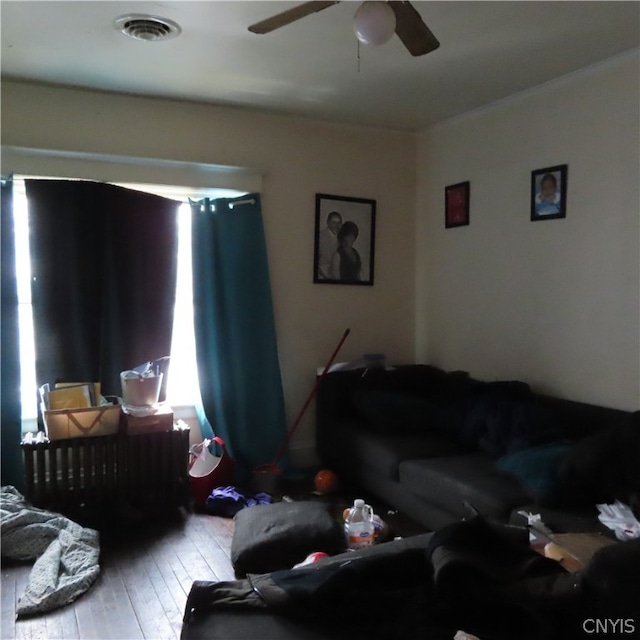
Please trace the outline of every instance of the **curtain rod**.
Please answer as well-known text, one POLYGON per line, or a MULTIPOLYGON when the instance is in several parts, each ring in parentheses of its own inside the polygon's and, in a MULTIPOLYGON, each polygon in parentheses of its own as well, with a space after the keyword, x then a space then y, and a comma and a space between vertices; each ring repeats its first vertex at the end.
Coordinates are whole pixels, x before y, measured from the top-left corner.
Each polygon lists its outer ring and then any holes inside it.
POLYGON ((256 202, 254 198, 250 198, 242 200, 236 201, 232 203, 234 207, 236 206, 248 204, 255 204, 255 202, 256 202))
MULTIPOLYGON (((232 207, 248 204, 255 204, 256 202, 255 198, 245 198, 245 199, 234 201, 230 203, 232 207)), ((190 204, 198 204, 200 201, 189 199, 190 204)), ((216 199, 214 198, 204 198, 211 201, 216 199)), ((228 199, 227 197, 222 199, 228 199)))

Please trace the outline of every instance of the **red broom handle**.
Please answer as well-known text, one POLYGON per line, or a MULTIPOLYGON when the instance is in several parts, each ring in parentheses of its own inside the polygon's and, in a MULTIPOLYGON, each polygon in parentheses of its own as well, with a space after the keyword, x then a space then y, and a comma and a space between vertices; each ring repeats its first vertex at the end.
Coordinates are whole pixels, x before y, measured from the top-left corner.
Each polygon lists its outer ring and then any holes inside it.
POLYGON ((330 358, 327 362, 319 378, 318 377, 307 399, 288 432, 284 441, 276 454, 271 466, 275 467, 280 458, 284 453, 289 442, 314 396, 319 386, 332 364, 346 339, 350 333, 350 329, 346 329, 340 341, 336 347, 330 358))

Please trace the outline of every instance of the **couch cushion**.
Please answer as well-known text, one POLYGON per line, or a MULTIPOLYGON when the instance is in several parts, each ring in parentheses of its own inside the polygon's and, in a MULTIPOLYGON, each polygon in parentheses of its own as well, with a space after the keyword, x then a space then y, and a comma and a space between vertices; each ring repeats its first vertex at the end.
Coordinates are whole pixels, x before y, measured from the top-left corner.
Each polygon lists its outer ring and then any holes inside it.
POLYGON ((437 427, 439 423, 440 410, 437 404, 426 399, 402 393, 365 390, 357 390, 352 393, 352 403, 359 416, 366 421, 372 431, 383 434, 416 433, 421 433, 437 427))
POLYGON ((367 425, 355 423, 345 423, 342 433, 341 443, 349 456, 377 470, 384 476, 396 481, 399 477, 398 467, 401 462, 408 459, 448 456, 464 451, 459 445, 441 433, 435 432, 427 432, 421 435, 407 434, 388 436, 371 432, 367 425))
MULTIPOLYGON (((596 551, 583 573, 582 578, 584 584, 589 591, 594 594, 598 607, 597 616, 624 619, 628 620, 627 624, 637 630, 638 625, 637 618, 640 607, 640 596, 638 590, 638 566, 640 566, 640 539, 633 539, 605 546, 596 551)), ((637 636, 629 627, 628 631, 637 636)))
POLYGON ((594 433, 573 444, 569 453, 562 462, 559 469, 559 482, 563 491, 565 504, 585 505, 603 503, 611 503, 618 499, 630 505, 640 500, 640 466, 637 462, 640 458, 640 413, 627 416, 627 423, 594 433))
POLYGON ((496 461, 497 468, 514 476, 529 495, 534 500, 542 505, 560 504, 562 500, 558 474, 560 465, 571 449, 565 441, 559 443, 551 443, 519 450, 506 454, 496 461))
POLYGON ((405 460, 399 464, 399 478, 402 485, 415 494, 428 501, 461 517, 470 514, 463 503, 467 502, 485 516, 506 520, 513 508, 531 500, 515 479, 496 469, 493 459, 481 453, 470 453, 461 455, 428 459, 405 460))
POLYGON ((330 555, 342 552, 346 547, 346 539, 341 525, 329 512, 329 505, 310 501, 299 502, 283 502, 266 505, 258 505, 241 510, 234 517, 235 526, 232 540, 230 558, 237 577, 243 577, 250 573, 262 573, 289 568, 305 559, 307 555, 315 551, 322 551, 330 555))
POLYGON ((344 373, 353 373, 355 377, 351 386, 351 390, 364 389, 379 392, 391 392, 407 394, 423 397, 429 397, 438 398, 448 381, 449 375, 443 370, 430 365, 404 365, 385 369, 369 369, 364 376, 362 371, 344 373))

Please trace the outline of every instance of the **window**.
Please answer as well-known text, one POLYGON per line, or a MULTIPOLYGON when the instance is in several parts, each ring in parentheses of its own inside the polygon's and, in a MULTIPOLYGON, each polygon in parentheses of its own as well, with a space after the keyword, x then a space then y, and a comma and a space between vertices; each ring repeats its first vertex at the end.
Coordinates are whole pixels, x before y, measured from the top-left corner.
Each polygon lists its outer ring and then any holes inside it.
POLYGON ((35 369, 35 352, 33 326, 33 319, 31 305, 31 273, 29 251, 29 235, 27 202, 24 182, 20 180, 14 180, 14 217, 16 268, 18 300, 19 335, 21 382, 21 400, 23 424, 26 430, 35 430, 35 421, 37 417, 37 393, 35 369))
MULTIPOLYGON (((178 211, 178 257, 176 295, 170 364, 167 383, 167 402, 173 407, 193 407, 200 403, 200 397, 195 352, 195 338, 193 326, 191 251, 191 209, 187 201, 191 198, 238 197, 246 192, 226 189, 213 189, 195 193, 187 188, 117 183, 123 187, 145 191, 184 202, 178 211)), ((31 275, 29 253, 28 203, 23 179, 14 179, 14 216, 19 317, 20 362, 21 370, 21 396, 23 431, 32 431, 37 429, 37 389, 35 369, 35 356, 33 318, 31 304, 31 275)))

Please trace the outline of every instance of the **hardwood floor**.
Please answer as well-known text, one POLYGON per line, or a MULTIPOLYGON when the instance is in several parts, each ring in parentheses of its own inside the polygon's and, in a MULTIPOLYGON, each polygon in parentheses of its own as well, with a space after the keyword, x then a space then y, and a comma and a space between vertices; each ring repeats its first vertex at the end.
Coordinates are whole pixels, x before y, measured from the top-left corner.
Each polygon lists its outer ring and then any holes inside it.
POLYGON ((3 564, 1 588, 1 640, 21 639, 62 640, 135 640, 139 639, 160 640, 179 639, 187 596, 194 580, 234 580, 234 575, 229 556, 233 527, 233 520, 201 514, 189 514, 179 520, 133 531, 128 535, 124 532, 108 535, 101 542, 101 573, 91 589, 72 604, 44 615, 15 621, 15 608, 28 580, 31 564, 3 564))
MULTIPOLYGON (((66 515, 86 526, 93 526, 101 531, 101 572, 93 586, 73 603, 50 613, 15 621, 16 605, 27 583, 32 564, 2 564, 0 640, 179 640, 186 599, 194 580, 222 581, 235 579, 230 559, 230 551, 234 525, 233 520, 199 513, 187 513, 181 510, 173 520, 135 520, 137 525, 128 525, 116 518, 102 516, 97 523, 66 515)), ((352 504, 353 495, 369 496, 358 491, 329 496, 312 495, 309 480, 300 484, 287 487, 285 492, 296 500, 319 500, 327 503, 338 518, 344 507, 352 504)), ((398 512, 372 500, 375 510, 388 522, 390 537, 420 534, 424 529, 398 512)))

